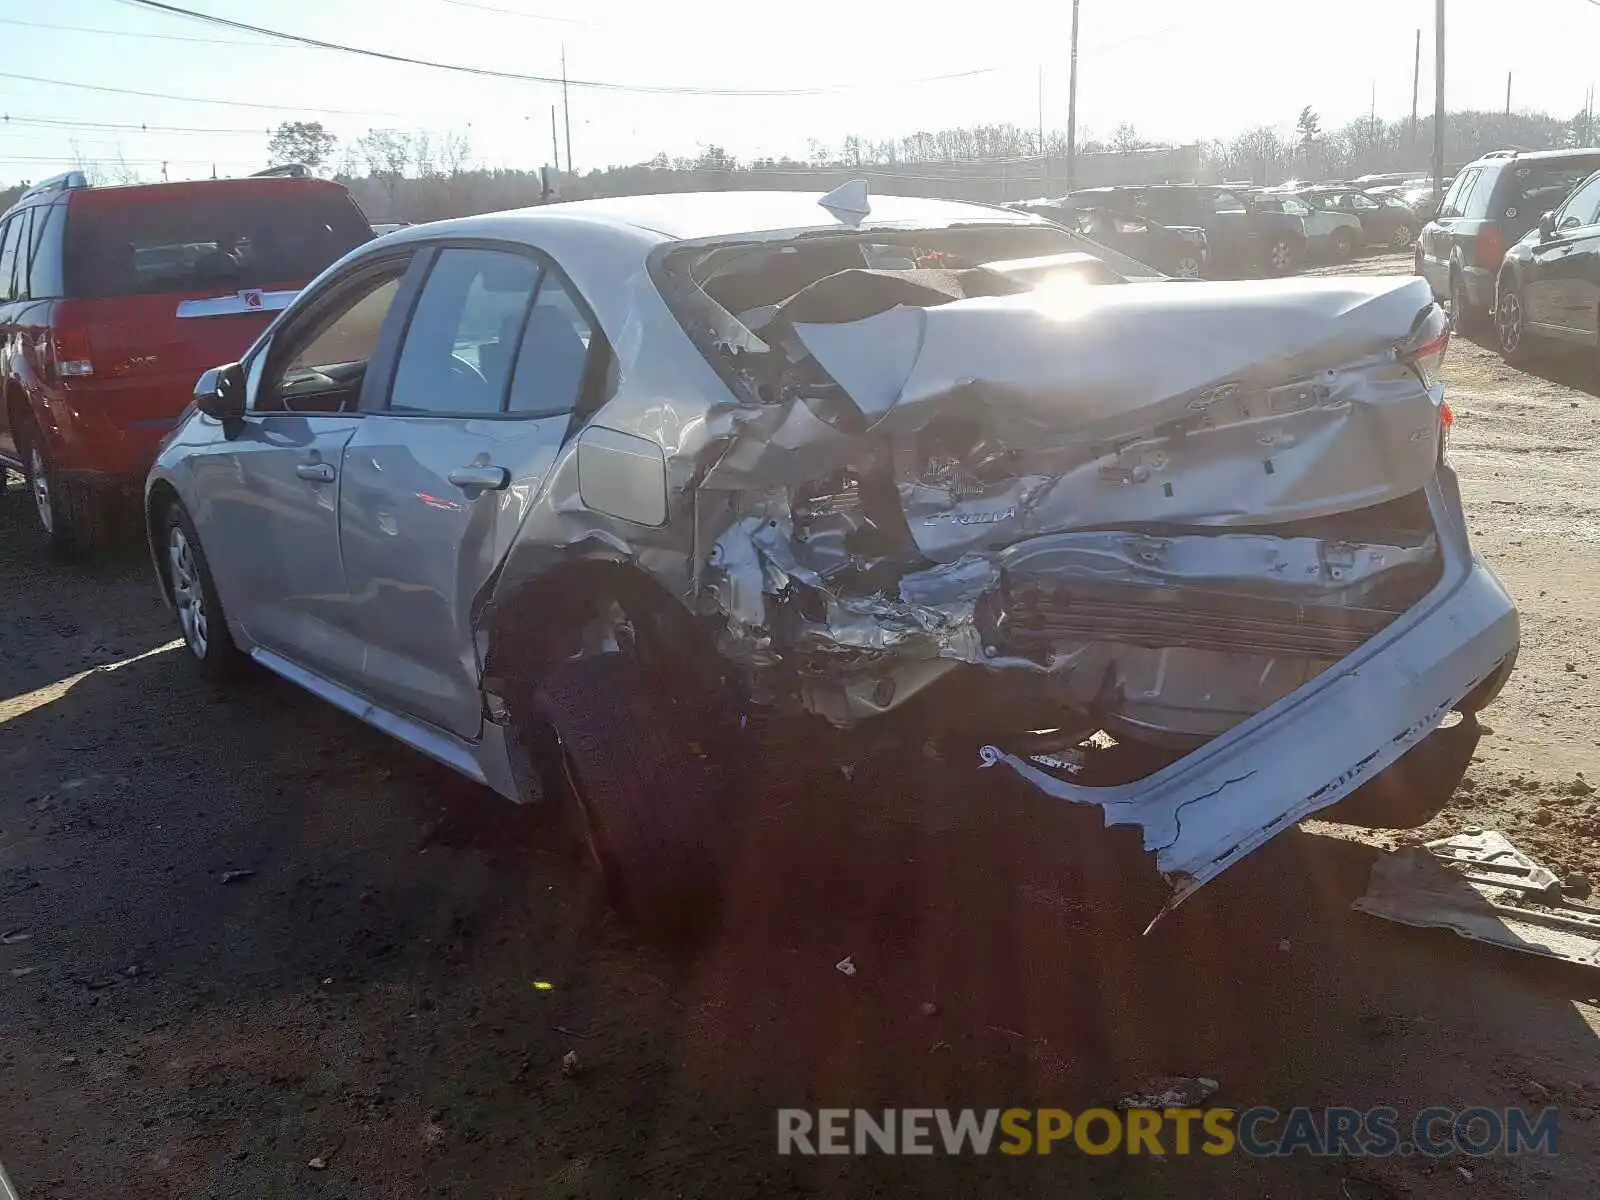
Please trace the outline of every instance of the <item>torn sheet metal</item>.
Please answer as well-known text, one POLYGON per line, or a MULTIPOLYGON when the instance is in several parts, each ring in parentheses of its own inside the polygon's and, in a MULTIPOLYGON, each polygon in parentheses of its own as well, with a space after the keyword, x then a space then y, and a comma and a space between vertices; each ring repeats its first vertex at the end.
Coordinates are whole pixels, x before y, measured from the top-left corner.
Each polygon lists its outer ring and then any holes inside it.
POLYGON ((1334 668, 1171 765, 1133 784, 1091 788, 1061 780, 1022 758, 988 745, 979 752, 982 766, 1004 765, 1052 797, 1102 807, 1107 825, 1140 825, 1145 848, 1156 853, 1157 866, 1175 886, 1168 910, 1247 854, 1309 815, 1338 801, 1388 767, 1431 733, 1466 693, 1496 670, 1517 641, 1517 616, 1500 582, 1486 570, 1463 570, 1457 546, 1450 546, 1449 581, 1334 668))
POLYGON ((1374 862, 1367 892, 1351 905, 1355 910, 1410 926, 1448 928, 1464 937, 1528 953, 1557 958, 1583 966, 1600 967, 1600 909, 1564 900, 1556 873, 1515 847, 1501 832, 1470 827, 1464 833, 1381 856, 1374 862))

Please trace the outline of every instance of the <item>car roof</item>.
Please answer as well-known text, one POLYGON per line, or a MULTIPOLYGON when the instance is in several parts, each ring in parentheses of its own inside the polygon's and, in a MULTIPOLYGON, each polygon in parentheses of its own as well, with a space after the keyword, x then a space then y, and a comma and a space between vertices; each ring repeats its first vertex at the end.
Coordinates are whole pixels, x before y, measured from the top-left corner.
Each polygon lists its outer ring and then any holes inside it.
MULTIPOLYGON (((728 191, 678 193, 581 200, 485 215, 500 220, 511 217, 548 218, 608 227, 623 227, 650 232, 668 240, 687 241, 794 230, 858 228, 822 209, 817 193, 808 191, 728 191)), ((1035 219, 1015 210, 969 203, 921 198, 874 195, 869 197, 870 212, 859 227, 900 226, 941 226, 964 222, 1029 223, 1035 219)), ((463 218, 451 223, 464 233, 477 218, 463 218)))
POLYGON ((1580 158, 1591 158, 1600 160, 1600 147, 1577 148, 1528 151, 1520 151, 1512 155, 1498 153, 1483 155, 1468 165, 1475 166, 1494 164, 1534 162, 1580 158))
POLYGON ((113 206, 131 201, 148 202, 177 201, 228 192, 268 194, 273 193, 316 191, 349 194, 344 186, 332 180, 277 177, 244 177, 209 180, 201 180, 79 188, 49 194, 40 198, 69 197, 72 204, 108 205, 113 206))

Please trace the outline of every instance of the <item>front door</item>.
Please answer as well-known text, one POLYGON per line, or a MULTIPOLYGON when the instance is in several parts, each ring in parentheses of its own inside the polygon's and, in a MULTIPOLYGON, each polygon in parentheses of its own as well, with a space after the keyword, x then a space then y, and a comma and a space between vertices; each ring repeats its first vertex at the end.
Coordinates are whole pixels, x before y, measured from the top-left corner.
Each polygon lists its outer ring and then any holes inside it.
POLYGON ((1531 252, 1532 263, 1523 290, 1528 320, 1569 337, 1586 340, 1595 337, 1600 293, 1596 285, 1596 272, 1600 264, 1600 176, 1595 176, 1577 188, 1553 215, 1554 233, 1550 239, 1536 241, 1531 252))
POLYGON ((313 671, 348 683, 359 676, 363 651, 343 617, 347 601, 337 523, 344 448, 361 424, 360 399, 407 269, 409 254, 365 264, 355 275, 334 281, 283 326, 248 364, 249 394, 247 417, 216 453, 202 457, 197 469, 209 473, 195 493, 209 497, 205 510, 196 514, 216 578, 229 581, 230 594, 221 597, 250 640, 313 671))
POLYGON ((529 509, 541 494, 585 387, 604 351, 590 321, 555 268, 523 248, 447 244, 437 250, 399 350, 388 394, 363 399, 370 406, 345 450, 340 498, 340 524, 350 605, 346 618, 366 642, 363 675, 370 696, 389 707, 465 738, 477 737, 481 724, 480 676, 472 627, 475 599, 492 577, 529 509))

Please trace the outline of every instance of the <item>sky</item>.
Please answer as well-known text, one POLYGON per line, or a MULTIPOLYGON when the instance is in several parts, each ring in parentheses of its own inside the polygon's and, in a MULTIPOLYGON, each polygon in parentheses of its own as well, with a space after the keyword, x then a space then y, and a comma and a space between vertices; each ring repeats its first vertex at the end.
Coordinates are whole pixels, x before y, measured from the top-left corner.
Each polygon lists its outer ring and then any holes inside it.
MULTIPOLYGON (((642 87, 809 92, 801 95, 690 95, 570 86, 571 160, 580 171, 719 146, 741 158, 807 154, 810 139, 834 147, 849 133, 880 140, 924 129, 997 122, 1065 128, 1068 95, 1070 6, 1067 0, 985 0, 980 4, 848 0, 679 0, 671 5, 620 0, 172 0, 183 7, 323 40, 476 67, 559 78, 564 50, 569 79, 642 87)), ((346 143, 374 127, 467 134, 476 166, 533 168, 551 162, 551 108, 562 104, 560 85, 495 80, 288 45, 114 0, 0 0, 0 182, 42 178, 77 165, 124 166, 145 180, 225 175, 261 168, 269 130, 283 120, 320 120, 346 143)), ((1389 119, 1410 114, 1416 29, 1423 29, 1421 106, 1433 106, 1433 0, 1081 0, 1078 129, 1106 138, 1124 121, 1156 141, 1221 139, 1263 124, 1289 134, 1302 107, 1313 106, 1327 131, 1372 110, 1389 119)), ((1600 0, 1447 0, 1447 106, 1500 109, 1511 71, 1513 108, 1573 115, 1599 74, 1600 0)))

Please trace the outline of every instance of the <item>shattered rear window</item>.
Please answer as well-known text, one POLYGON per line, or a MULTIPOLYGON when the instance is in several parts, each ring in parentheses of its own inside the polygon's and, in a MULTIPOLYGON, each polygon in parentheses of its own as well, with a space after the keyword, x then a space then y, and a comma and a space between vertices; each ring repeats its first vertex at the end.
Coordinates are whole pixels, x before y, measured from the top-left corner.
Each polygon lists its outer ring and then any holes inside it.
POLYGON ((766 352, 769 348, 759 335, 785 302, 830 276, 848 272, 921 275, 927 272, 967 272, 989 264, 1084 252, 1106 260, 1112 271, 1136 278, 1160 278, 1159 272, 1050 224, 995 223, 918 230, 877 230, 856 234, 802 235, 783 241, 739 242, 669 248, 658 267, 662 293, 684 327, 715 363, 731 351, 766 352))

